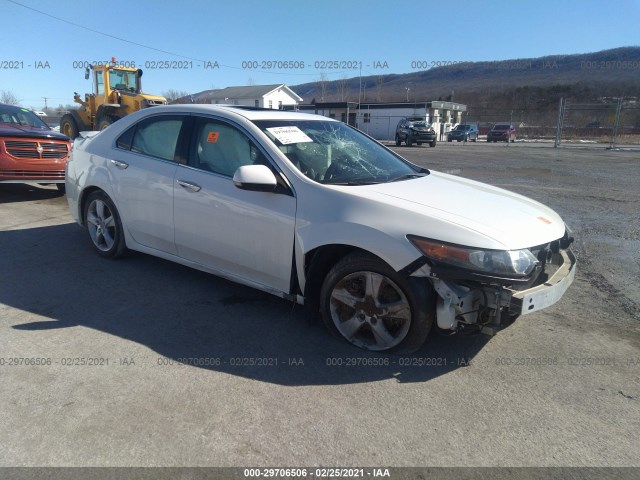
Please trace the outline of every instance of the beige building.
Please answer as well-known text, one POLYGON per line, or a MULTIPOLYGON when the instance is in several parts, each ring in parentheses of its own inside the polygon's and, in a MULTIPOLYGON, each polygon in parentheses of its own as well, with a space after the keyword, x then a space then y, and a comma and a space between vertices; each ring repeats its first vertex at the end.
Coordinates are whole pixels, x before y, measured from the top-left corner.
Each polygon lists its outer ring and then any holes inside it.
POLYGON ((311 105, 299 105, 298 110, 313 113, 337 119, 355 127, 379 140, 394 140, 397 123, 405 117, 418 117, 429 122, 440 136, 439 140, 445 139, 448 132, 456 125, 463 122, 467 106, 463 104, 441 101, 428 101, 424 102, 363 103, 359 105, 355 102, 336 102, 318 103, 311 105))

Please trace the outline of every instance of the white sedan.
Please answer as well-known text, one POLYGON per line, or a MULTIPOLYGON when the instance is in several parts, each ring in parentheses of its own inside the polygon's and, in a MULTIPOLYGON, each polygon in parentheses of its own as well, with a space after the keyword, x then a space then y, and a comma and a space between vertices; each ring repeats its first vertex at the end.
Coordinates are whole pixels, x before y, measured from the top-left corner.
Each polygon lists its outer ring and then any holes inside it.
POLYGON ((569 247, 573 239, 561 218, 552 209, 530 199, 495 187, 417 167, 362 133, 341 122, 314 115, 251 108, 204 105, 174 105, 141 110, 122 119, 96 135, 76 139, 66 173, 66 192, 72 216, 85 227, 98 255, 114 259, 130 249, 161 257, 263 290, 309 307, 311 314, 320 314, 329 329, 351 343, 368 350, 410 352, 420 348, 435 322, 439 329, 452 333, 470 329, 493 333, 519 315, 535 312, 558 301, 574 279, 576 261, 569 247))

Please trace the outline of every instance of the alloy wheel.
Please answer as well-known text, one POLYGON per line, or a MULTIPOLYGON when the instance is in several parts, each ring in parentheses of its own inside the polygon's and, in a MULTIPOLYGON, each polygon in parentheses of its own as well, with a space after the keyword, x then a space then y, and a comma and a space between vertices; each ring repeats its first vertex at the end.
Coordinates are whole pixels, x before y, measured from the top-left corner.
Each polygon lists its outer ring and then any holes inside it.
POLYGON ((355 345, 371 350, 386 350, 394 347, 404 340, 411 325, 411 308, 406 296, 397 284, 384 275, 368 271, 362 271, 348 274, 336 284, 331 293, 330 302, 330 313, 332 321, 341 335, 355 345))

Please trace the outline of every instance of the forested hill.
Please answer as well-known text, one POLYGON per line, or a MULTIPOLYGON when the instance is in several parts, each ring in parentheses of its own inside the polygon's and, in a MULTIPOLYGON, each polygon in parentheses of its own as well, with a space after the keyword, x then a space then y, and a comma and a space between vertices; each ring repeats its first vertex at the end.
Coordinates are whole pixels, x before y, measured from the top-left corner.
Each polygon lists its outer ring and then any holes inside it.
MULTIPOLYGON (((587 54, 561 55, 487 62, 464 62, 410 73, 346 78, 330 81, 324 79, 290 87, 308 103, 324 101, 408 101, 413 101, 436 100, 449 100, 470 105, 500 107, 494 101, 513 107, 515 103, 555 103, 561 95, 576 101, 589 101, 605 97, 640 97, 640 47, 623 47, 587 54)), ((522 105, 516 108, 527 108, 533 105, 522 105)))

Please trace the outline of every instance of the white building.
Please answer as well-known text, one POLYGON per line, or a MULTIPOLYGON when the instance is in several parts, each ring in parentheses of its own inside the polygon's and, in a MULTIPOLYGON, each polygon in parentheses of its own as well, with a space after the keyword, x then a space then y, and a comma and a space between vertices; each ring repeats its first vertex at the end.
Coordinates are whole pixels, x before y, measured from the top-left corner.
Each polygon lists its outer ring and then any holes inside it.
POLYGON ((207 90, 190 96, 181 98, 178 103, 199 103, 222 104, 246 106, 275 109, 281 109, 285 107, 293 108, 299 104, 303 99, 300 97, 287 86, 283 84, 274 84, 272 85, 260 85, 233 87, 229 87, 222 89, 207 90))

